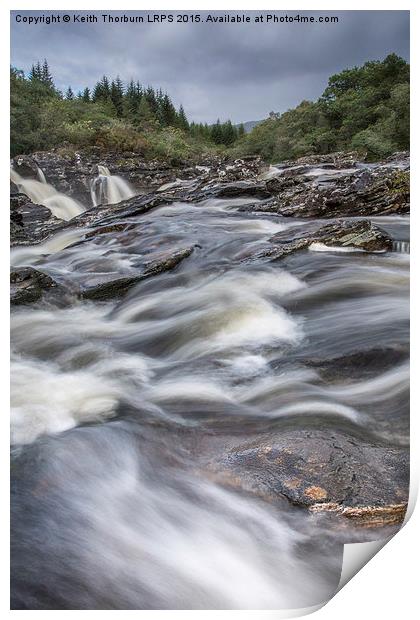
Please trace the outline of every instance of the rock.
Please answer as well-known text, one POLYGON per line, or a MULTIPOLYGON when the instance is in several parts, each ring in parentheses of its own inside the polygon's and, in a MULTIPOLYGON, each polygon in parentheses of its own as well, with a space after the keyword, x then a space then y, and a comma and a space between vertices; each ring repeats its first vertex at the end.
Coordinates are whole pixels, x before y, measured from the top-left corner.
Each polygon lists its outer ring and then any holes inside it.
POLYGON ((330 165, 335 168, 350 168, 359 162, 365 161, 366 155, 362 156, 357 152, 335 152, 330 154, 320 155, 312 155, 304 156, 292 161, 292 160, 282 162, 282 166, 302 166, 321 167, 326 165, 330 165))
POLYGON ((178 197, 180 199, 191 201, 198 201, 210 198, 229 198, 242 197, 265 198, 269 198, 271 195, 264 182, 251 181, 245 181, 209 184, 178 197))
POLYGON ((275 199, 266 203, 253 205, 252 210, 274 212, 289 217, 316 218, 327 218, 343 216, 370 216, 409 212, 409 172, 392 166, 381 166, 373 169, 360 169, 346 173, 334 174, 329 174, 313 179, 303 175, 290 177, 283 175, 277 176, 266 181, 266 188, 270 193, 275 195, 275 199))
POLYGON ((18 155, 13 160, 13 166, 20 175, 25 178, 29 178, 38 180, 38 166, 35 160, 32 156, 24 155, 18 155))
POLYGON ((392 250, 393 242, 386 232, 368 220, 358 220, 354 221, 338 220, 319 228, 315 222, 302 233, 302 227, 286 230, 276 234, 269 240, 274 246, 257 253, 256 257, 260 258, 264 256, 268 257, 272 260, 277 260, 297 251, 309 248, 314 244, 320 244, 324 246, 345 248, 363 251, 383 251, 392 250))
POLYGON ((180 249, 180 250, 164 252, 150 261, 145 263, 143 271, 137 275, 133 276, 122 277, 105 281, 90 287, 82 288, 80 292, 80 297, 84 299, 101 300, 101 301, 115 298, 123 295, 134 285, 148 278, 173 269, 183 260, 192 254, 194 247, 180 249))
POLYGON ((24 194, 19 193, 11 195, 10 200, 11 241, 12 246, 18 243, 36 243, 41 241, 48 235, 53 233, 59 228, 63 226, 64 221, 59 219, 52 215, 51 211, 46 207, 32 203, 30 199, 24 194))
POLYGON ((285 497, 289 502, 317 513, 324 512, 355 521, 359 526, 376 527, 399 523, 404 519, 408 498, 409 472, 409 448, 388 446, 365 439, 337 429, 300 429, 273 431, 256 439, 239 443, 223 456, 210 461, 207 468, 215 478, 228 485, 271 501, 285 497))
POLYGON ((11 304, 16 305, 31 303, 39 300, 45 291, 58 286, 56 282, 49 276, 31 267, 13 269, 10 274, 11 289, 10 296, 10 300, 11 304))

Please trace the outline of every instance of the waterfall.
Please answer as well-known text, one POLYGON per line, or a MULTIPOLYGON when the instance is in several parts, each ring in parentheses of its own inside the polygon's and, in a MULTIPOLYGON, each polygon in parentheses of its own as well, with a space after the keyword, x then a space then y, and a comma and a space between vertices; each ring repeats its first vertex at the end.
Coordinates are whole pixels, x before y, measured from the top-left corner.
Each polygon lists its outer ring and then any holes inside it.
POLYGON ((26 179, 23 178, 11 167, 11 179, 17 186, 20 192, 25 193, 33 203, 42 205, 48 208, 55 217, 67 221, 83 212, 85 210, 83 206, 75 200, 57 191, 52 185, 48 184, 42 171, 38 168, 38 177, 42 180, 26 179))
POLYGON ((38 179, 41 183, 46 184, 47 184, 46 178, 44 173, 41 168, 38 167, 37 169, 37 173, 38 179))
POLYGON ((98 176, 91 182, 91 194, 93 206, 115 204, 132 197, 136 194, 129 183, 120 177, 115 175, 112 175, 107 167, 98 164, 98 176))

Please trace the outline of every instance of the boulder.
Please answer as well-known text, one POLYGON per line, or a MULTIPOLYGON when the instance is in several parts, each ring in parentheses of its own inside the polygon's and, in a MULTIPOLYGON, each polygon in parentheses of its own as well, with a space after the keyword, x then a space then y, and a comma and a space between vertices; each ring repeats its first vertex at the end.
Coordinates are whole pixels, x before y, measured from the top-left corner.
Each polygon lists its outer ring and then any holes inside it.
POLYGON ((58 285, 50 276, 31 267, 24 267, 12 270, 10 274, 11 291, 10 292, 10 301, 12 305, 17 305, 35 302, 41 299, 45 291, 49 290, 58 286, 58 285))
POLYGON ((190 247, 172 251, 166 251, 155 257, 150 261, 145 263, 142 271, 137 275, 121 277, 110 279, 108 278, 98 284, 91 286, 82 287, 80 291, 80 297, 84 299, 100 300, 102 301, 117 298, 122 296, 134 285, 148 278, 173 269, 183 260, 192 254, 194 248, 190 247))
POLYGON ((320 244, 324 246, 371 252, 376 251, 387 251, 392 250, 393 242, 389 235, 379 227, 373 224, 368 220, 358 220, 354 221, 344 220, 336 220, 324 226, 320 227, 314 222, 303 231, 301 227, 286 230, 276 234, 268 240, 274 245, 264 249, 256 254, 256 258, 267 257, 274 261, 297 251, 310 248, 314 244, 320 244))
POLYGON ((239 442, 225 454, 209 461, 207 471, 217 480, 228 486, 256 495, 271 502, 285 498, 291 503, 316 513, 328 513, 361 526, 376 527, 401 523, 404 518, 408 499, 409 473, 409 449, 405 447, 394 447, 363 438, 338 429, 318 428, 273 431, 250 441, 239 442))
POLYGON ((65 222, 55 217, 47 207, 35 204, 24 194, 18 193, 10 196, 11 246, 20 243, 37 243, 41 241, 48 235, 53 233, 65 224, 65 222))
POLYGON ((294 176, 280 175, 268 180, 266 184, 266 190, 274 196, 274 200, 252 206, 253 210, 273 212, 289 217, 312 218, 327 218, 345 216, 367 216, 409 213, 409 171, 391 166, 381 166, 373 169, 358 169, 347 173, 327 174, 313 179, 304 175, 294 176))

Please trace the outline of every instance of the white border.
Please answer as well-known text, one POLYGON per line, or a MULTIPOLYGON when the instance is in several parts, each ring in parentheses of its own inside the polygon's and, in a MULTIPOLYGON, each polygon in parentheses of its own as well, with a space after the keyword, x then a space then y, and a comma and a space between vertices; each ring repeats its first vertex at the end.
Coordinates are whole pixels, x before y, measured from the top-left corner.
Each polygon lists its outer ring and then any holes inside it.
MULTIPOLYGON (((418 616, 417 593, 418 583, 419 509, 399 534, 393 539, 328 604, 315 614, 316 619, 322 620, 379 618, 383 620, 399 618, 408 620, 418 616)), ((290 3, 266 1, 263 6, 245 0, 225 2, 214 0, 210 2, 162 1, 153 5, 150 1, 143 4, 127 0, 119 5, 111 0, 76 2, 57 0, 53 2, 47 0, 38 6, 27 0, 16 2, 6 0, 0 11, 0 43, 2 50, 2 85, 9 84, 9 10, 177 10, 294 10, 324 11, 353 10, 411 10, 411 23, 412 111, 418 111, 418 35, 420 31, 418 2, 404 0, 400 2, 359 0, 341 3, 322 0, 318 3, 305 1, 292 8, 290 3)), ((9 331, 8 276, 9 176, 9 121, 8 102, 5 94, 1 97, 2 147, 2 164, 0 169, 3 174, 2 212, 0 269, 2 285, 2 300, 0 322, 3 343, 7 343, 9 331)), ((266 611, 151 611, 66 611, 50 611, 49 618, 73 617, 80 613, 99 616, 103 613, 119 618, 126 614, 135 614, 143 620, 167 618, 175 619, 216 617, 221 620, 240 616, 241 620, 271 617, 280 618, 282 613, 266 611)), ((420 313, 418 288, 418 263, 416 247, 418 224, 418 209, 419 185, 417 170, 417 161, 419 128, 418 112, 412 114, 412 166, 415 171, 412 177, 412 236, 414 240, 412 256, 412 353, 418 343, 418 324, 420 313)), ((419 420, 418 401, 419 365, 413 353, 412 364, 412 410, 411 501, 412 505, 418 489, 420 455, 416 448, 419 444, 419 420)), ((1 588, 2 610, 9 610, 8 563, 8 533, 9 529, 8 502, 9 487, 7 465, 3 465, 1 480, 3 496, 0 528, 4 542, 1 588)), ((1 353, 1 370, 0 374, 2 403, 1 415, 2 427, 0 436, 3 445, 2 455, 8 455, 8 417, 9 391, 7 346, 3 345, 1 353)), ((45 617, 45 611, 13 612, 14 616, 31 614, 41 619, 45 617)))

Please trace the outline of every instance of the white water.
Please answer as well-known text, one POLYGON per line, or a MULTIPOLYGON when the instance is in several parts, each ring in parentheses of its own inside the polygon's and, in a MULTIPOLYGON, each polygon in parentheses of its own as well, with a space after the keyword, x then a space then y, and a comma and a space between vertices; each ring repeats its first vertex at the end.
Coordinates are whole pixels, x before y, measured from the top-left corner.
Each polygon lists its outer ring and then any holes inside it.
POLYGON ((11 179, 17 186, 19 191, 27 195, 34 204, 39 204, 48 208, 55 217, 67 221, 83 212, 85 209, 79 202, 59 192, 51 185, 46 182, 45 177, 40 169, 38 169, 38 175, 42 180, 38 181, 33 179, 25 179, 11 167, 11 179))
POLYGON ((10 263, 12 267, 16 267, 28 264, 28 265, 36 263, 37 259, 60 251, 72 244, 80 240, 84 237, 84 232, 80 229, 70 229, 59 233, 50 238, 46 241, 37 245, 12 247, 10 254, 10 263))
POLYGON ((116 175, 112 175, 107 167, 98 164, 98 176, 91 182, 91 194, 93 206, 115 204, 128 199, 134 196, 135 192, 128 182, 116 175))

